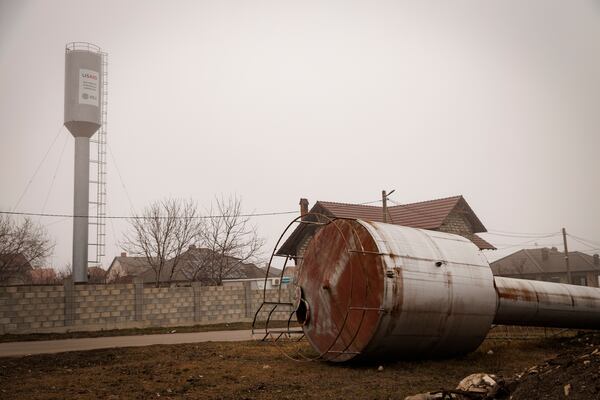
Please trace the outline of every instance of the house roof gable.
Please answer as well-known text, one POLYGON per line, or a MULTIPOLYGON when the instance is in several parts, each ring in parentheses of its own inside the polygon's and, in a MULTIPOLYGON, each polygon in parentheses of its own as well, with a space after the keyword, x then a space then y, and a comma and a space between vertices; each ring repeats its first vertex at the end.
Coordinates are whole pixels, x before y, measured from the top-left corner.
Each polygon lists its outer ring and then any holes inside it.
MULTIPOLYGON (((452 211, 460 207, 471 223, 474 232, 486 232, 486 229, 466 201, 462 195, 388 207, 388 223, 424 229, 435 230, 441 227, 452 211)), ((359 219, 378 222, 383 222, 383 212, 382 207, 369 205, 321 201, 317 201, 310 211, 311 214, 322 214, 332 218, 346 218, 359 219)), ((277 254, 286 254, 295 255, 296 247, 304 238, 313 234, 318 226, 301 224, 292 233, 280 248, 277 254)), ((473 234, 467 236, 481 249, 495 249, 495 247, 477 235, 473 234)), ((309 215, 314 220, 318 219, 313 216, 309 215)))

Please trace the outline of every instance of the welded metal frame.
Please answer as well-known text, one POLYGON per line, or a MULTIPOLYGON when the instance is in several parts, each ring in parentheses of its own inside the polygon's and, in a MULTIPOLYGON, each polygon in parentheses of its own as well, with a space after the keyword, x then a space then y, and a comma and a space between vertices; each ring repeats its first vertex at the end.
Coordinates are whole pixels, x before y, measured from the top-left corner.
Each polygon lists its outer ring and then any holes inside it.
MULTIPOLYGON (((280 236, 270 257, 266 272, 263 290, 263 301, 255 313, 252 325, 252 333, 256 334, 264 328, 256 328, 258 317, 264 306, 272 306, 265 321, 264 333, 261 340, 275 343, 282 338, 292 339, 295 334, 300 336, 295 340, 303 340, 305 335, 303 330, 290 330, 290 323, 296 312, 295 303, 281 301, 281 283, 278 289, 278 302, 267 301, 267 282, 274 257, 286 257, 280 276, 280 282, 284 275, 289 259, 294 257, 288 254, 283 255, 277 254, 280 244, 290 227, 298 223, 321 225, 321 228, 339 220, 357 222, 356 218, 332 218, 324 214, 310 213, 298 217, 291 221, 280 236), (269 325, 272 315, 279 306, 292 307, 288 318, 287 329, 269 329, 269 325), (322 217, 325 222, 305 221, 306 216, 315 216, 320 221, 322 217)), ((381 308, 351 306, 354 283, 354 272, 351 264, 350 277, 350 290, 348 298, 348 306, 345 312, 341 326, 336 326, 337 334, 327 349, 315 357, 309 357, 298 352, 297 355, 303 359, 297 359, 284 352, 286 356, 296 361, 308 361, 323 360, 332 361, 343 355, 357 355, 361 352, 348 351, 356 339, 362 327, 366 313, 376 311, 380 313, 385 310, 381 308), (347 344, 342 341, 343 350, 332 350, 340 338, 348 320, 349 315, 351 311, 362 311, 357 328, 350 340, 347 344)), ((356 242, 360 245, 360 249, 348 249, 348 253, 357 253, 367 256, 383 256, 383 253, 366 251, 353 223, 351 224, 352 234, 356 242)), ((369 275, 365 269, 365 263, 360 263, 367 280, 365 284, 365 292, 369 292, 369 275)), ((346 245, 347 250, 350 243, 336 224, 337 230, 346 245)))

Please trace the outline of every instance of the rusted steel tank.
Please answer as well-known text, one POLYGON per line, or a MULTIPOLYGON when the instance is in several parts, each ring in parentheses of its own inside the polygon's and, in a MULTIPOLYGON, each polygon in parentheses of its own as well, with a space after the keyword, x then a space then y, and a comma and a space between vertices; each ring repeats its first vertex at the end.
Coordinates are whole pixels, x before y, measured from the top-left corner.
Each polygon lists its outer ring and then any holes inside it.
POLYGON ((485 337, 493 321, 496 309, 496 294, 491 270, 485 258, 475 245, 463 237, 444 233, 360 220, 336 220, 319 230, 309 244, 297 276, 299 291, 297 316, 310 343, 326 360, 345 361, 358 357, 400 356, 407 357, 448 356, 469 352, 477 348, 485 337))
POLYGON ((405 358, 452 356, 473 351, 479 346, 493 324, 529 325, 555 327, 600 328, 600 289, 505 278, 494 278, 486 258, 472 242, 458 235, 361 220, 338 219, 322 227, 309 243, 297 274, 296 317, 303 327, 304 334, 322 359, 339 362, 360 358, 388 357, 405 358))

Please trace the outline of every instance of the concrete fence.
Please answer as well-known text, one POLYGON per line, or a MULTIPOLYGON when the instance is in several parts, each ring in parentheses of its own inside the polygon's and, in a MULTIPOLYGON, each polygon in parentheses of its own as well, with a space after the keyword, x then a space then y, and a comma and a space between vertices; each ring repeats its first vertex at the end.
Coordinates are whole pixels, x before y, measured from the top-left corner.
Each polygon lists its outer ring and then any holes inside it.
MULTIPOLYGON (((0 287, 0 334, 11 333, 23 334, 28 333, 79 331, 205 324, 252 321, 256 311, 263 301, 263 290, 252 290, 249 282, 225 286, 202 286, 198 284, 182 287, 144 287, 143 283, 97 285, 75 285, 69 280, 62 285, 26 286, 12 286, 0 287)), ((288 288, 281 288, 281 301, 291 301, 292 295, 288 288)), ((267 300, 276 301, 278 297, 278 290, 270 288, 267 292, 267 300)), ((290 312, 275 312, 272 319, 287 319, 290 312)), ((266 313, 270 309, 265 309, 262 317, 266 317, 266 313)))

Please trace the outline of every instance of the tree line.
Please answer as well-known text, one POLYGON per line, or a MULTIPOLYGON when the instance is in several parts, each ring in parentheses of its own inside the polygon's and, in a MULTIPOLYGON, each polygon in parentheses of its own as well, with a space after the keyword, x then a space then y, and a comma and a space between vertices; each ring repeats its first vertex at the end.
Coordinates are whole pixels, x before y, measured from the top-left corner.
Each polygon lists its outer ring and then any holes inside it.
MULTIPOLYGON (((243 212, 241 199, 237 196, 215 197, 210 207, 201 212, 196 201, 174 198, 167 198, 152 202, 139 213, 128 219, 128 228, 119 244, 127 253, 144 261, 154 274, 154 284, 158 286, 163 283, 172 281, 176 275, 181 276, 190 281, 207 281, 211 284, 218 285, 243 264, 257 262, 261 255, 264 239, 259 236, 256 227, 243 212)), ((26 270, 43 266, 45 261, 53 252, 54 244, 44 227, 28 218, 19 220, 0 214, 0 284, 10 283, 16 274, 23 274, 26 270)), ((64 277, 65 271, 58 273, 64 277)))

